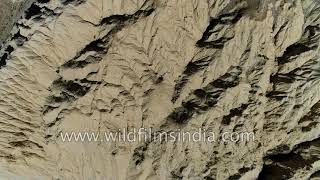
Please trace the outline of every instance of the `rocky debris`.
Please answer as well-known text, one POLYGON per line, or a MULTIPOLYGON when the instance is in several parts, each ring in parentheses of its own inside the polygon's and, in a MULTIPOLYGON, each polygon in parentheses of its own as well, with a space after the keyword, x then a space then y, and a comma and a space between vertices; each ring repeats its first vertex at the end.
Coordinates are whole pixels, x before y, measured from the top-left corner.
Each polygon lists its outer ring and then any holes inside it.
POLYGON ((44 0, 30 1, 2 0, 0 4, 0 75, 0 141, 1 162, 0 179, 12 179, 21 177, 29 179, 175 179, 232 179, 319 179, 319 117, 320 111, 319 78, 320 2, 313 0, 215 0, 211 1, 199 0, 190 1, 162 0, 44 0), (61 133, 82 132, 115 132, 120 129, 150 128, 159 133, 180 130, 191 132, 200 128, 217 136, 217 142, 198 142, 162 141, 156 138, 143 142, 63 142, 61 133), (226 133, 254 132, 254 141, 221 142, 221 134, 226 133))

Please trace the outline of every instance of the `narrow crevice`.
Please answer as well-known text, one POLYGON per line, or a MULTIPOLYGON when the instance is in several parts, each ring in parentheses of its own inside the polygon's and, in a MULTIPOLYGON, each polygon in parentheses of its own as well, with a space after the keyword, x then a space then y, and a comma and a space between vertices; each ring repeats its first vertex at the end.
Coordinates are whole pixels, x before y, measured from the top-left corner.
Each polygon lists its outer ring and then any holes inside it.
POLYGON ((229 29, 225 31, 233 31, 234 25, 240 20, 243 15, 244 9, 240 9, 240 10, 227 14, 223 14, 221 15, 216 18, 211 19, 209 24, 204 33, 201 39, 197 41, 196 45, 199 47, 205 48, 209 48, 222 49, 224 46, 224 44, 234 37, 233 36, 229 37, 227 35, 215 40, 211 40, 210 42, 209 38, 213 35, 212 34, 216 33, 215 28, 218 27, 224 27, 224 26, 228 28, 229 29), (227 27, 230 26, 232 27, 227 27))
POLYGON ((46 3, 50 2, 50 0, 37 0, 38 3, 46 3))
MULTIPOLYGON (((48 102, 53 103, 61 103, 67 101, 71 101, 75 100, 75 97, 65 92, 62 92, 58 95, 53 95, 49 97, 48 98, 48 102)), ((46 109, 44 112, 48 112, 46 109)))
POLYGON ((234 117, 241 117, 244 111, 247 109, 248 105, 249 104, 242 104, 241 106, 237 108, 231 109, 229 114, 223 117, 222 122, 223 125, 229 125, 231 123, 231 119, 234 117))
POLYGON ((240 179, 243 175, 249 171, 250 171, 254 168, 250 167, 243 167, 239 169, 238 173, 235 174, 229 177, 228 180, 236 180, 240 179))
POLYGON ((122 15, 113 15, 102 19, 99 26, 106 24, 113 24, 115 23, 120 24, 131 23, 135 23, 138 19, 142 17, 146 17, 150 15, 151 15, 152 11, 153 13, 155 9, 152 7, 148 8, 150 9, 144 10, 139 10, 135 13, 131 15, 126 14, 122 15))
POLYGON ((61 88, 63 92, 64 91, 70 93, 76 96, 82 97, 83 96, 87 93, 90 88, 90 87, 82 85, 76 82, 72 81, 67 81, 60 79, 58 80, 56 80, 53 84, 54 87, 61 88))
POLYGON ((138 166, 144 161, 145 157, 144 153, 147 151, 148 145, 149 144, 145 144, 145 145, 139 147, 134 150, 133 156, 132 159, 133 157, 133 161, 136 167, 137 166, 138 166))
POLYGON ((26 147, 31 148, 35 147, 39 149, 43 149, 43 146, 40 145, 32 141, 28 140, 24 140, 20 141, 15 141, 9 142, 10 145, 15 147, 19 147, 26 148, 26 147))
POLYGON ((279 57, 278 60, 279 65, 282 65, 291 61, 293 57, 297 56, 303 53, 311 50, 312 48, 309 47, 303 44, 297 43, 298 44, 294 44, 288 47, 285 51, 282 57, 279 57))
POLYGON ((316 178, 313 180, 317 180, 315 179, 320 179, 320 171, 317 171, 310 176, 310 180, 312 180, 314 179, 312 178, 316 178))
POLYGON ((11 39, 11 40, 16 42, 14 43, 18 46, 22 46, 24 43, 25 42, 29 39, 28 38, 22 35, 21 36, 20 30, 16 33, 15 33, 11 39))
POLYGON ((72 4, 75 5, 79 5, 85 2, 87 0, 61 0, 61 3, 64 5, 72 4))
POLYGON ((10 45, 8 45, 5 50, 3 54, 0 59, 0 67, 5 66, 7 62, 7 60, 12 52, 14 51, 14 48, 10 45))
POLYGON ((30 18, 41 14, 42 13, 41 11, 41 7, 40 7, 35 3, 33 3, 30 8, 25 11, 25 17, 26 19, 30 19, 30 18))
POLYGON ((80 61, 77 61, 73 60, 69 61, 61 66, 63 68, 72 68, 70 69, 78 68, 82 68, 88 65, 89 64, 96 63, 100 61, 101 61, 101 59, 103 58, 99 57, 90 56, 85 59, 80 61))
POLYGON ((266 156, 264 159, 264 163, 263 168, 259 175, 258 180, 267 180, 272 179, 279 180, 283 180, 292 178, 298 170, 306 169, 307 170, 312 168, 312 164, 320 159, 319 154, 314 151, 314 149, 320 149, 320 139, 316 139, 311 141, 302 143, 295 146, 292 151, 288 152, 288 147, 282 151, 279 147, 277 151, 273 150, 271 155, 266 156), (308 154, 307 156, 304 154, 308 154))
POLYGON ((308 51, 317 49, 319 40, 320 38, 320 27, 311 25, 306 27, 304 33, 303 38, 298 41, 297 43, 293 44, 288 47, 287 48, 282 56, 277 59, 277 60, 280 66, 281 65, 294 61, 295 58, 303 53, 308 52, 308 51))
POLYGON ((174 103, 178 99, 183 88, 186 84, 191 76, 196 73, 208 67, 212 60, 212 58, 208 57, 207 57, 200 60, 193 62, 189 62, 186 67, 180 78, 177 80, 174 91, 171 101, 174 103))
POLYGON ((238 66, 231 68, 228 72, 219 78, 213 81, 207 86, 202 89, 198 89, 193 92, 194 97, 182 103, 182 106, 175 109, 168 117, 169 119, 173 120, 177 123, 182 124, 187 122, 194 114, 198 114, 207 111, 215 105, 222 94, 228 89, 234 87, 238 85, 240 80, 239 77, 241 70, 238 66))

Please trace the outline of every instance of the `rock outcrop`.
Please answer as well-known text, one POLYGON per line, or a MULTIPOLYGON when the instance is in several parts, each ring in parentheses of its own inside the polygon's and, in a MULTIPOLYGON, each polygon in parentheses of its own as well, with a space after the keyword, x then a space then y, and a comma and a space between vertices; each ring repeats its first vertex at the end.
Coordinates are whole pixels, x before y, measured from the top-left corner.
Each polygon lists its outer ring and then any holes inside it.
POLYGON ((27 178, 75 180, 82 179, 203 179, 210 180, 259 179, 263 180, 298 179, 320 179, 320 173, 320 62, 319 53, 320 21, 320 3, 316 0, 47 0, 28 1, 1 0, 0 31, 1 48, 0 53, 0 154, 1 160, 0 179, 27 178), (172 132, 178 130, 192 133, 200 128, 204 131, 214 133, 217 137, 216 142, 159 141, 155 139, 131 142, 114 141, 110 142, 64 142, 61 137, 63 133, 80 132, 101 133, 116 132, 120 129, 133 129, 151 128, 156 132, 172 132), (254 132, 254 141, 221 142, 221 133, 254 132))

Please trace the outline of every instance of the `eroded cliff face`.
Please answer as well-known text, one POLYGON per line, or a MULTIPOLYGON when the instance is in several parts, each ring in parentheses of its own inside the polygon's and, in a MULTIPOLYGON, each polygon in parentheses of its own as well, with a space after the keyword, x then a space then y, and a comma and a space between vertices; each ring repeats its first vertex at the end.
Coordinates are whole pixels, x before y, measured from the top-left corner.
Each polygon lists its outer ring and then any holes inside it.
POLYGON ((1 179, 12 179, 17 177, 49 179, 160 179, 269 179, 319 179, 320 161, 319 123, 320 111, 320 72, 319 43, 320 3, 316 0, 141 0, 40 0, 32 2, 1 0, 0 37, 5 40, 1 47, 0 92, 0 173, 1 179), (221 143, 171 141, 121 142, 62 142, 60 133, 71 132, 112 132, 120 129, 151 128, 160 132, 169 132, 179 129, 190 132, 200 128, 218 135, 227 132, 254 132, 255 140, 221 143), (22 10, 27 8, 20 19, 18 10, 11 16, 10 8, 19 6, 22 10))

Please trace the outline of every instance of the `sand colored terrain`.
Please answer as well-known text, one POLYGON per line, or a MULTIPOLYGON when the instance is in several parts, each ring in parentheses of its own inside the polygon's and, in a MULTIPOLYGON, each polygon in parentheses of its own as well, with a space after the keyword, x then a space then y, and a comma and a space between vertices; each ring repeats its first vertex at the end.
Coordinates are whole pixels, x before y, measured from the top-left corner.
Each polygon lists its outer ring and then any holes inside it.
POLYGON ((149 179, 155 180, 180 179, 190 180, 259 179, 263 180, 298 179, 320 179, 320 60, 319 56, 320 14, 320 3, 316 0, 121 0, 49 0, 27 1, 0 0, 0 36, 1 44, 0 59, 0 179, 12 179, 22 177, 27 179, 82 180, 95 179, 99 180, 112 179, 122 180, 149 179), (60 133, 73 132, 113 132, 119 129, 133 129, 142 127, 161 132, 169 132, 179 129, 190 132, 200 129, 220 135, 226 132, 255 132, 255 141, 246 142, 242 141, 225 143, 148 141, 142 142, 62 142, 60 133))

